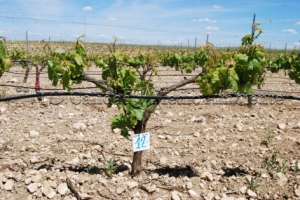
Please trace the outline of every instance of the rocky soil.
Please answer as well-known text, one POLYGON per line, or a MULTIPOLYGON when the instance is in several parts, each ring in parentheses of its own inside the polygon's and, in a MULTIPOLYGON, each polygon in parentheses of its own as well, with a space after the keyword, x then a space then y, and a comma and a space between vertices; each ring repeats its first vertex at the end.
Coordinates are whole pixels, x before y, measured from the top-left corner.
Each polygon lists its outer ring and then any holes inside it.
MULTIPOLYGON (((164 101, 157 109, 149 121, 147 130, 151 135, 151 149, 143 152, 143 172, 134 178, 129 175, 133 153, 131 140, 123 139, 118 129, 111 131, 109 118, 118 113, 117 107, 107 108, 104 99, 97 99, 98 104, 88 105, 79 97, 44 97, 42 103, 35 99, 26 99, 0 103, 0 199, 62 199, 66 200, 81 199, 168 200, 193 199, 216 200, 270 199, 300 199, 300 170, 296 162, 300 159, 300 102, 285 100, 282 105, 272 104, 273 99, 259 99, 257 103, 250 108, 246 105, 235 104, 236 99, 227 100, 201 101, 194 102, 188 101, 164 101), (111 176, 106 165, 111 157, 118 166, 117 172, 111 176)), ((22 75, 6 73, 0 78, 0 83, 11 86, 1 86, 1 90, 6 92, 6 96, 24 95, 23 91, 16 92, 16 86, 34 86, 34 73, 30 77, 27 84, 22 83, 22 75)), ((287 94, 298 96, 299 86, 281 75, 270 75, 264 89, 275 91, 283 91, 287 94)), ((41 83, 43 88, 52 88, 44 74, 41 83)), ((167 77, 161 77, 160 82, 167 85, 167 77)), ((174 95, 186 94, 186 90, 175 92, 174 95)), ((199 94, 199 90, 190 90, 189 94, 199 94)), ((11 72, 20 71, 20 68, 13 68, 11 72)))

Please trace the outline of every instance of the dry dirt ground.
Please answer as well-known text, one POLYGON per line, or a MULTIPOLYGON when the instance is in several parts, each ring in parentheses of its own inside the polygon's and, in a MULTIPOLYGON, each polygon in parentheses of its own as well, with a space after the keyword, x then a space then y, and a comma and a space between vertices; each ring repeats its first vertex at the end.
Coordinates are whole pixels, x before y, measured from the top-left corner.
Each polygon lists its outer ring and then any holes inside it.
MULTIPOLYGON (((107 108, 105 99, 97 98, 98 104, 88 105, 79 97, 45 97, 41 103, 35 98, 0 103, 0 199, 62 199, 66 200, 79 198, 84 199, 103 199, 136 200, 140 199, 157 200, 203 199, 208 200, 275 199, 300 199, 300 163, 298 168, 297 160, 300 160, 300 119, 299 114, 300 102, 287 100, 273 104, 274 99, 258 99, 257 104, 251 107, 235 104, 236 99, 226 99, 211 101, 182 101, 172 102, 164 101, 157 109, 149 121, 147 129, 151 136, 151 149, 143 152, 143 172, 132 179, 129 173, 133 153, 131 140, 124 139, 117 130, 111 131, 109 118, 118 113, 117 107, 107 108), (119 167, 119 171, 110 177, 106 169, 107 162, 111 157, 119 167)), ((15 86, 34 86, 34 74, 31 73, 27 83, 22 83, 24 74, 19 67, 14 67, 0 78, 1 91, 6 91, 6 96, 25 94, 22 90, 17 91, 15 86)), ((282 74, 268 74, 267 82, 263 89, 275 91, 278 93, 299 96, 299 87, 282 74)), ((156 81, 165 86, 175 79, 182 79, 182 75, 178 77, 160 77, 156 81)), ((43 73, 40 84, 43 89, 53 88, 43 73)), ((179 90, 173 95, 188 94, 199 94, 199 90, 179 90)), ((31 88, 27 93, 34 92, 31 88)), ((86 91, 96 91, 90 88, 86 91)))

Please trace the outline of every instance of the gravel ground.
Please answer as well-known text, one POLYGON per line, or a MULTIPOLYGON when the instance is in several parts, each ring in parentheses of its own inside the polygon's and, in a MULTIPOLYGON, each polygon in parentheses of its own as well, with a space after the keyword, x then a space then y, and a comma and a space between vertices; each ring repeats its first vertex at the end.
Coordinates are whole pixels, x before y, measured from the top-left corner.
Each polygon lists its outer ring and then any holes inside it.
MULTIPOLYGON (((280 105, 270 103, 273 99, 258 99, 258 103, 250 108, 246 105, 235 104, 236 99, 208 101, 197 101, 198 106, 190 101, 164 102, 159 106, 149 121, 147 129, 151 136, 151 149, 143 152, 143 172, 137 176, 132 178, 129 173, 132 159, 132 141, 124 139, 118 129, 111 131, 109 118, 118 113, 117 107, 106 108, 105 99, 97 98, 98 104, 90 105, 84 104, 79 97, 45 97, 41 103, 36 99, 26 99, 8 102, 0 102, 0 199, 7 199, 121 199, 146 199, 167 200, 194 199, 217 200, 270 199, 300 199, 300 171, 296 166, 300 156, 300 120, 299 116, 300 102, 286 100, 280 105), (117 173, 110 176, 105 168, 110 157, 119 167, 117 173), (57 105, 51 104, 63 100, 65 100, 57 105)), ((276 91, 281 90, 285 94, 298 96, 299 87, 281 74, 275 75, 269 74, 266 85, 262 89, 276 91)), ((34 75, 30 76, 26 84, 22 83, 22 75, 6 73, 0 78, 0 83, 15 86, 34 86, 34 75)), ((7 97, 24 93, 18 93, 15 87, 1 87, 7 97)), ((174 95, 187 94, 200 94, 197 90, 175 92, 174 95)), ((41 78, 42 88, 52 88, 45 78, 41 78)), ((166 77, 155 80, 167 85, 166 77)), ((12 67, 11 72, 21 70, 12 67)), ((34 93, 32 89, 27 93, 34 93)), ((84 86, 93 86, 86 83, 84 86)))

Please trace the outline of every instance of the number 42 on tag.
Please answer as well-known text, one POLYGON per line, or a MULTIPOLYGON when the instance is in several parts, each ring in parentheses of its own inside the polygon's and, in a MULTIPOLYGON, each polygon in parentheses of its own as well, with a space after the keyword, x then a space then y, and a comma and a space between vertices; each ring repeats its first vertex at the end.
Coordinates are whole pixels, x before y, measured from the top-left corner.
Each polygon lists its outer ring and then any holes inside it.
POLYGON ((148 133, 143 133, 139 134, 134 134, 133 137, 133 151, 135 152, 139 151, 148 150, 150 149, 150 134, 148 133))

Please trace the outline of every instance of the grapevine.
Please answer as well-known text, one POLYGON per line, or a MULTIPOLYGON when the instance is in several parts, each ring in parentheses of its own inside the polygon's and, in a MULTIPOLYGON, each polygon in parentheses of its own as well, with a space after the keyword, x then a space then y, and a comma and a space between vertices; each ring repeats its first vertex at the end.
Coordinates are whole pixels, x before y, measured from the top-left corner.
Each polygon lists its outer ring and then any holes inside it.
POLYGON ((5 38, 4 37, 0 37, 1 41, 0 39, 0 78, 5 71, 6 71, 12 66, 12 62, 8 55, 6 50, 5 49, 3 42, 5 42, 5 38))
MULTIPOLYGON (((136 134, 144 133, 150 116, 161 102, 161 99, 147 99, 117 98, 117 96, 132 95, 159 96, 166 96, 173 91, 189 84, 198 83, 200 92, 204 95, 219 94, 229 90, 238 93, 253 93, 253 85, 261 88, 265 80, 266 66, 275 74, 280 70, 285 70, 290 78, 300 84, 300 54, 296 52, 279 54, 273 58, 268 58, 262 45, 253 43, 264 32, 255 25, 253 34, 249 34, 242 38, 240 47, 234 51, 227 49, 221 52, 216 50, 212 44, 208 43, 194 51, 171 49, 156 50, 156 49, 140 50, 134 53, 132 49, 122 49, 117 47, 117 37, 108 47, 109 52, 95 53, 89 53, 81 39, 84 35, 76 39, 73 49, 66 49, 58 47, 53 50, 48 44, 44 42, 44 53, 40 55, 27 55, 24 51, 16 50, 7 51, 3 45, 4 39, 0 40, 0 76, 12 66, 12 61, 20 63, 27 74, 32 66, 36 68, 36 91, 40 90, 39 83, 39 75, 43 69, 47 69, 48 77, 53 86, 61 85, 64 90, 71 91, 74 85, 87 81, 95 84, 104 93, 115 94, 109 97, 107 106, 116 105, 120 113, 110 119, 112 130, 117 128, 121 129, 121 135, 129 140, 131 130, 136 134), (160 88, 159 93, 154 90, 155 86, 152 78, 160 75, 158 67, 170 68, 181 73, 191 74, 191 78, 187 78, 170 86, 160 88), (101 77, 95 78, 88 76, 85 72, 92 64, 102 70, 101 77)), ((134 152, 131 175, 137 175, 142 169, 142 152, 134 152)))

